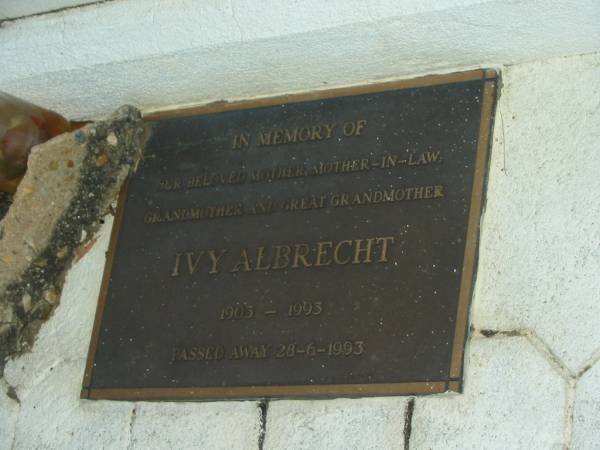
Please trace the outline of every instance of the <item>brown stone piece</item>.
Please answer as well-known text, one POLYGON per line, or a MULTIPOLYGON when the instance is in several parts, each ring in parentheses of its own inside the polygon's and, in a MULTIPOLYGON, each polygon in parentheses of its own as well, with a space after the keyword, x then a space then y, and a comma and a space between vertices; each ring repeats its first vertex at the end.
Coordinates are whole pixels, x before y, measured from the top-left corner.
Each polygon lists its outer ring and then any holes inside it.
POLYGON ((130 106, 123 106, 106 120, 92 123, 74 132, 63 134, 33 148, 28 163, 28 169, 14 197, 12 205, 0 225, 0 376, 7 357, 24 351, 31 345, 39 328, 59 302, 65 272, 71 263, 76 248, 84 244, 87 236, 91 238, 127 176, 135 167, 141 156, 143 145, 148 135, 138 110, 130 106))

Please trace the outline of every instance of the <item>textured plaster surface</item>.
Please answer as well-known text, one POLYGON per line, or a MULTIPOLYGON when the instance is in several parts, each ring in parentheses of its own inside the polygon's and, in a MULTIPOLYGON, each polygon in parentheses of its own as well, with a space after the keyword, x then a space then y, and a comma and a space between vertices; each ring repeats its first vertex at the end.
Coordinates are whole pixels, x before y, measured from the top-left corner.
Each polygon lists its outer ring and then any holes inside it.
POLYGON ((292 2, 244 0, 191 2, 182 0, 120 0, 96 4, 16 21, 5 22, 0 33, 0 53, 7 62, 0 74, 0 84, 3 90, 57 110, 74 119, 102 117, 122 103, 134 104, 144 110, 188 103, 199 103, 309 90, 472 67, 518 63, 531 60, 598 51, 600 39, 600 3, 596 0, 563 1, 559 0, 407 0, 400 2, 392 0, 301 0, 292 2))
POLYGON ((510 67, 503 71, 503 90, 497 111, 486 207, 483 221, 478 272, 472 319, 476 328, 505 330, 520 329, 532 330, 575 375, 600 348, 600 204, 600 60, 599 54, 582 57, 562 59, 510 67))
POLYGON ((272 401, 269 405, 264 450, 309 450, 319 448, 334 450, 339 449, 385 449, 400 448, 404 439, 404 420, 407 403, 407 398, 367 398, 355 400, 341 399, 326 401, 272 401))
POLYGON ((256 402, 249 401, 245 402, 174 403, 138 403, 136 407, 136 414, 133 422, 131 444, 132 448, 149 449, 199 449, 224 450, 228 449, 251 450, 257 449, 260 430, 259 420, 260 412, 256 402))
MULTIPOLYGON (((405 422, 408 398, 270 402, 262 425, 257 402, 171 403, 96 402, 78 399, 111 222, 103 227, 98 241, 69 273, 59 307, 43 326, 32 351, 7 364, 4 385, 0 385, 0 446, 20 448, 258 448, 261 441, 264 449, 313 448, 402 449, 407 440, 411 449, 600 449, 599 427, 600 383, 599 286, 598 167, 600 55, 587 55, 503 67, 503 86, 495 126, 487 205, 483 220, 479 267, 471 317, 475 329, 467 347, 465 391, 459 394, 415 398, 413 418, 405 422), (12 388, 21 405, 1 393, 12 388)), ((421 67, 434 71, 449 62, 448 48, 458 43, 449 38, 460 29, 449 25, 446 44, 435 45, 428 35, 423 53, 413 52, 405 67, 396 59, 410 50, 398 31, 407 21, 392 19, 355 25, 328 11, 331 28, 322 33, 319 22, 312 31, 281 38, 281 48, 268 37, 241 42, 231 31, 234 21, 220 34, 218 20, 206 40, 210 64, 204 68, 207 58, 194 61, 201 52, 172 50, 157 58, 151 54, 135 62, 127 52, 114 52, 114 39, 107 33, 107 54, 98 54, 98 65, 91 70, 87 46, 64 64, 72 76, 71 82, 89 88, 64 96, 66 74, 52 60, 43 75, 8 72, 9 86, 66 104, 74 114, 93 114, 106 110, 114 99, 130 96, 146 106, 185 99, 202 102, 223 97, 280 92, 315 87, 318 79, 363 82, 421 67), (368 47, 334 46, 351 32, 364 30, 363 25, 370 27, 372 40, 380 40, 379 61, 355 62, 368 47), (322 64, 307 65, 306 49, 321 57, 322 64), (315 48, 309 44, 323 35, 331 37, 315 48), (292 44, 299 48, 280 56, 280 50, 292 44), (330 66, 324 64, 326 51, 335 55, 330 66), (37 89, 45 75, 48 91, 37 89), (239 61, 242 67, 231 68, 231 61, 239 61)), ((523 40, 521 19, 533 22, 534 34, 547 24, 536 25, 536 14, 565 14, 563 24, 571 22, 573 7, 586 17, 579 22, 583 31, 596 40, 595 2, 565 2, 564 10, 553 2, 502 2, 524 14, 507 21, 498 2, 443 3, 439 12, 428 3, 407 15, 411 20, 436 14, 462 21, 471 19, 468 12, 495 5, 497 14, 489 14, 481 33, 492 33, 491 52, 477 39, 463 58, 501 63, 517 56, 546 54, 551 45, 560 50, 577 42, 578 33, 570 34, 558 26, 556 36, 539 35, 523 40), (500 20, 516 27, 514 36, 524 48, 494 53, 505 37, 494 34, 500 20), (557 7, 549 12, 530 11, 551 4, 557 7)), ((72 16, 65 16, 65 46, 79 25, 72 16)), ((25 36, 10 42, 4 29, 0 30, 0 47, 25 45, 25 36)), ((209 2, 203 8, 228 11, 242 4, 235 1, 228 6, 209 2)), ((99 21, 97 30, 106 26, 95 5, 84 13, 99 21)), ((460 28, 468 39, 481 27, 480 21, 460 28)), ((406 31, 416 41, 423 37, 418 26, 406 31)), ((130 13, 112 17, 116 24, 128 23, 130 13)), ((18 36, 29 32, 20 21, 13 23, 18 36)), ((176 33, 162 18, 160 33, 176 33)), ((132 9, 139 16, 140 28, 148 20, 144 11, 132 9)), ((147 2, 148 14, 157 13, 157 3, 147 2)), ((144 52, 158 43, 142 39, 144 52)), ((264 34, 281 24, 276 19, 264 34)), ((438 25, 432 23, 429 30, 434 35, 438 25)), ((183 2, 171 2, 187 11, 183 2)), ((126 0, 127 6, 142 4, 126 0)))
POLYGON ((68 360, 48 369, 45 377, 20 396, 21 404, 14 444, 16 449, 33 449, 38 448, 71 449, 125 448, 129 438, 127 425, 131 410, 131 404, 103 401, 93 402, 79 400, 79 394, 85 359, 72 361, 68 360))
POLYGON ((472 339, 468 351, 468 364, 464 393, 416 399, 412 425, 411 448, 418 449, 543 449, 563 449, 566 383, 545 358, 523 337, 496 337, 491 339, 478 337, 472 339))
POLYGON ((16 400, 10 398, 7 394, 10 386, 3 380, 0 380, 0 449, 7 449, 11 447, 13 441, 18 413, 19 405, 16 400))
POLYGON ((596 364, 587 372, 582 377, 577 384, 576 398, 574 412, 574 416, 572 448, 580 450, 595 450, 600 448, 600 362, 596 362, 596 364))

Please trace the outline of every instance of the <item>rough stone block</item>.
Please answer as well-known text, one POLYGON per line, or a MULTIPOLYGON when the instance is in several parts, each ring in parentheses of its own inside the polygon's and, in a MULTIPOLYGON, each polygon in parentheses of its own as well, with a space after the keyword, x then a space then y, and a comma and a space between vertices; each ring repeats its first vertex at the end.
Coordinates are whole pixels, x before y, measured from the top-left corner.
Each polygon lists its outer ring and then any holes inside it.
POLYGON ((310 401, 273 401, 269 404, 266 427, 266 436, 264 448, 268 450, 301 450, 326 449, 355 450, 375 449, 380 450, 402 448, 404 440, 404 420, 408 398, 388 398, 343 399, 310 401))
POLYGON ((137 403, 135 418, 133 422, 131 448, 150 449, 206 449, 217 450, 224 449, 255 450, 258 445, 260 422, 260 411, 257 402, 242 402, 171 403, 137 403))
POLYGON ((442 450, 483 449, 563 449, 566 411, 566 383, 545 358, 523 337, 472 338, 468 350, 467 372, 464 393, 417 398, 414 409, 410 449, 438 449, 442 450))
POLYGON ((13 202, 5 217, 0 222, 0 325, 0 373, 6 356, 16 354, 29 349, 42 324, 50 315, 58 303, 64 274, 76 249, 80 246, 82 233, 89 235, 98 228, 100 218, 105 214, 124 180, 139 159, 143 145, 148 135, 139 110, 125 105, 106 120, 93 123, 71 133, 65 133, 33 148, 28 160, 28 169, 15 194, 13 202))

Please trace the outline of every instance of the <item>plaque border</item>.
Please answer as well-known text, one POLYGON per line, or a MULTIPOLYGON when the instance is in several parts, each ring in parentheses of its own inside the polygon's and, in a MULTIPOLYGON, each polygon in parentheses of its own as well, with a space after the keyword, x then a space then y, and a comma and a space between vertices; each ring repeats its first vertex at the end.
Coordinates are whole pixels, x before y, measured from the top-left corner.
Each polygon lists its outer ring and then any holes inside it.
POLYGON ((469 71, 427 76, 410 79, 366 85, 337 88, 230 102, 220 101, 194 107, 155 111, 143 115, 144 120, 150 122, 168 119, 271 106, 287 103, 294 103, 381 92, 456 83, 479 80, 484 80, 480 121, 466 239, 453 344, 451 353, 449 377, 448 381, 421 381, 393 383, 301 385, 214 387, 198 388, 191 387, 164 388, 92 388, 91 383, 96 352, 118 237, 123 218, 128 182, 125 182, 120 192, 108 250, 80 395, 82 399, 130 400, 195 400, 285 398, 320 398, 434 394, 448 391, 462 392, 463 387, 464 353, 468 331, 469 308, 471 301, 476 274, 480 219, 485 200, 485 190, 498 77, 497 71, 493 69, 477 69, 469 71))

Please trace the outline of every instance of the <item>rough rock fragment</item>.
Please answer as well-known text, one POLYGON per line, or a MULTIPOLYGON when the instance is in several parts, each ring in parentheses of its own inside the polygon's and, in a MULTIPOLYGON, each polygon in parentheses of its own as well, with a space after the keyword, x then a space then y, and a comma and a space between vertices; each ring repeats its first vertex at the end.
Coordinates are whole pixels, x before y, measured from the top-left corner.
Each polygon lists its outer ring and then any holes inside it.
POLYGON ((128 175, 140 158, 143 144, 148 135, 138 110, 130 106, 123 106, 106 120, 90 124, 74 132, 61 135, 33 148, 28 163, 28 170, 15 195, 12 205, 0 223, 0 375, 7 357, 25 350, 33 341, 40 326, 47 318, 58 302, 65 272, 72 259, 75 249, 82 244, 81 236, 91 236, 128 175))

